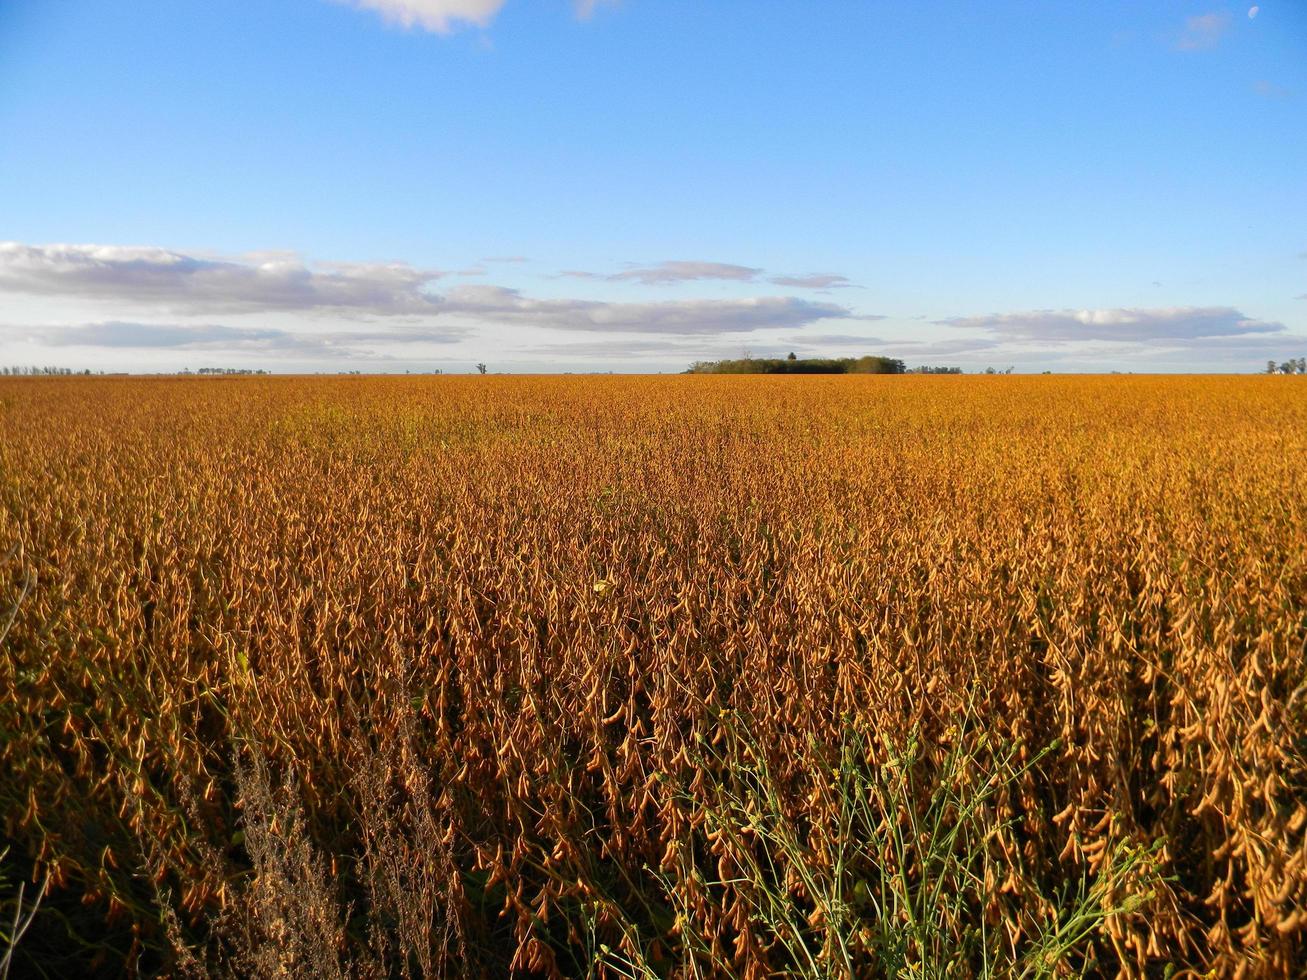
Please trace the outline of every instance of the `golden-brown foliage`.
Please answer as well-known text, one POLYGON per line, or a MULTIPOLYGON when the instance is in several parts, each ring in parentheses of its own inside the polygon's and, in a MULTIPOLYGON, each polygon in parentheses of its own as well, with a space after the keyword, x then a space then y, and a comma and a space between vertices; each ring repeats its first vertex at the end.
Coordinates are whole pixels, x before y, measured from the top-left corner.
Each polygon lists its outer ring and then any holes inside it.
MULTIPOLYGON (((1055 920, 1059 885, 1090 880, 1116 911, 1055 969, 1134 973, 1169 962, 1226 975, 1292 976, 1307 953, 1307 387, 1292 378, 485 378, 401 379, 5 379, 0 382, 0 556, 0 614, 29 586, 0 652, 0 814, 4 835, 66 894, 133 928, 135 947, 114 954, 128 967, 172 936, 171 966, 279 974, 604 973, 599 944, 666 976, 729 972, 753 978, 800 966, 758 915, 768 886, 801 911, 816 936, 831 917, 859 918, 812 895, 814 875, 855 888, 889 869, 921 880, 929 863, 868 846, 843 866, 840 767, 887 774, 908 744, 919 798, 875 797, 868 834, 901 827, 945 777, 984 802, 960 918, 939 925, 956 937, 983 921, 1010 964, 1055 920), (794 831, 774 853, 752 815, 722 823, 762 772, 773 819, 794 831), (1114 854, 1149 847, 1155 874, 1114 874, 1114 854)), ((841 939, 858 970, 889 970, 885 950, 857 929, 841 939)))

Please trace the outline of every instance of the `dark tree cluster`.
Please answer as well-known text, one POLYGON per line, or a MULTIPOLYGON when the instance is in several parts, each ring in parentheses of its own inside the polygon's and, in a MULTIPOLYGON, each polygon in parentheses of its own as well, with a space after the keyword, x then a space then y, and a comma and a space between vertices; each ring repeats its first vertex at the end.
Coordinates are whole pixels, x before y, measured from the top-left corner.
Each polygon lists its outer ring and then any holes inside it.
POLYGON ((732 360, 695 362, 686 373, 700 374, 906 374, 906 365, 900 359, 869 355, 857 358, 799 358, 792 353, 785 358, 758 358, 748 357, 732 360))

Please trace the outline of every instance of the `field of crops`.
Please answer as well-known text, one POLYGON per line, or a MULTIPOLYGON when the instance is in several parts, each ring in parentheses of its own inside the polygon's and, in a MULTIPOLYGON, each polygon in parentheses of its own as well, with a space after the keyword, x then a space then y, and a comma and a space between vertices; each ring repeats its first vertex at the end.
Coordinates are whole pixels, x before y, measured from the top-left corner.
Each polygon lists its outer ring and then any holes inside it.
POLYGON ((803 377, 489 378, 0 379, 0 822, 5 925, 49 875, 49 892, 14 954, 14 970, 313 976, 803 976, 1148 975, 1301 976, 1307 942, 1307 387, 1303 378, 803 377))

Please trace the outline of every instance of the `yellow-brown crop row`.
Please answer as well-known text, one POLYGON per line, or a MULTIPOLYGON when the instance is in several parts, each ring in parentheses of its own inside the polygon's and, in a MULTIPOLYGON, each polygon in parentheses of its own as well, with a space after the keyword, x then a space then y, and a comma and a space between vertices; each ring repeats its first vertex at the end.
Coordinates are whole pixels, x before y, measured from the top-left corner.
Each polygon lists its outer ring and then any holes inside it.
POLYGON ((47 906, 91 945, 56 949, 37 927, 17 953, 104 968, 277 974, 735 976, 1048 972, 1140 975, 1169 963, 1217 975, 1300 976, 1307 952, 1307 385, 1297 378, 691 377, 625 378, 0 379, 0 634, 0 759, 0 827, 24 876, 53 876, 47 906))

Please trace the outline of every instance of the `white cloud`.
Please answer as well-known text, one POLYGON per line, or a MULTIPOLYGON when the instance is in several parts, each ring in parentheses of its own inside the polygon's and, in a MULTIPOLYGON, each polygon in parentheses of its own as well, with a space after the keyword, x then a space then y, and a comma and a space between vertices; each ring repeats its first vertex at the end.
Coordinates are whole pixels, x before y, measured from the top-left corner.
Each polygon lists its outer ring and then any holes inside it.
POLYGON ((408 28, 418 27, 438 34, 448 34, 462 23, 484 27, 497 15, 506 0, 346 0, 361 9, 377 12, 388 22, 408 28))
POLYGON ((1187 18, 1184 27, 1175 43, 1175 47, 1181 50, 1191 51, 1211 49, 1217 45, 1230 26, 1230 17, 1228 13, 1217 11, 1187 18))
POLYGON ((76 297, 161 306, 174 311, 188 313, 233 313, 278 310, 349 310, 383 315, 430 312, 433 300, 422 288, 442 274, 401 263, 383 264, 331 263, 312 269, 295 259, 277 258, 255 263, 201 258, 160 248, 101 245, 30 245, 0 241, 0 290, 38 295, 76 297))
POLYGON ((1173 307, 1152 309, 1122 309, 1048 310, 952 318, 937 322, 950 326, 989 330, 1003 339, 1061 343, 1087 341, 1149 342, 1190 340, 1283 332, 1285 328, 1282 323, 1256 320, 1231 307, 1173 307))

